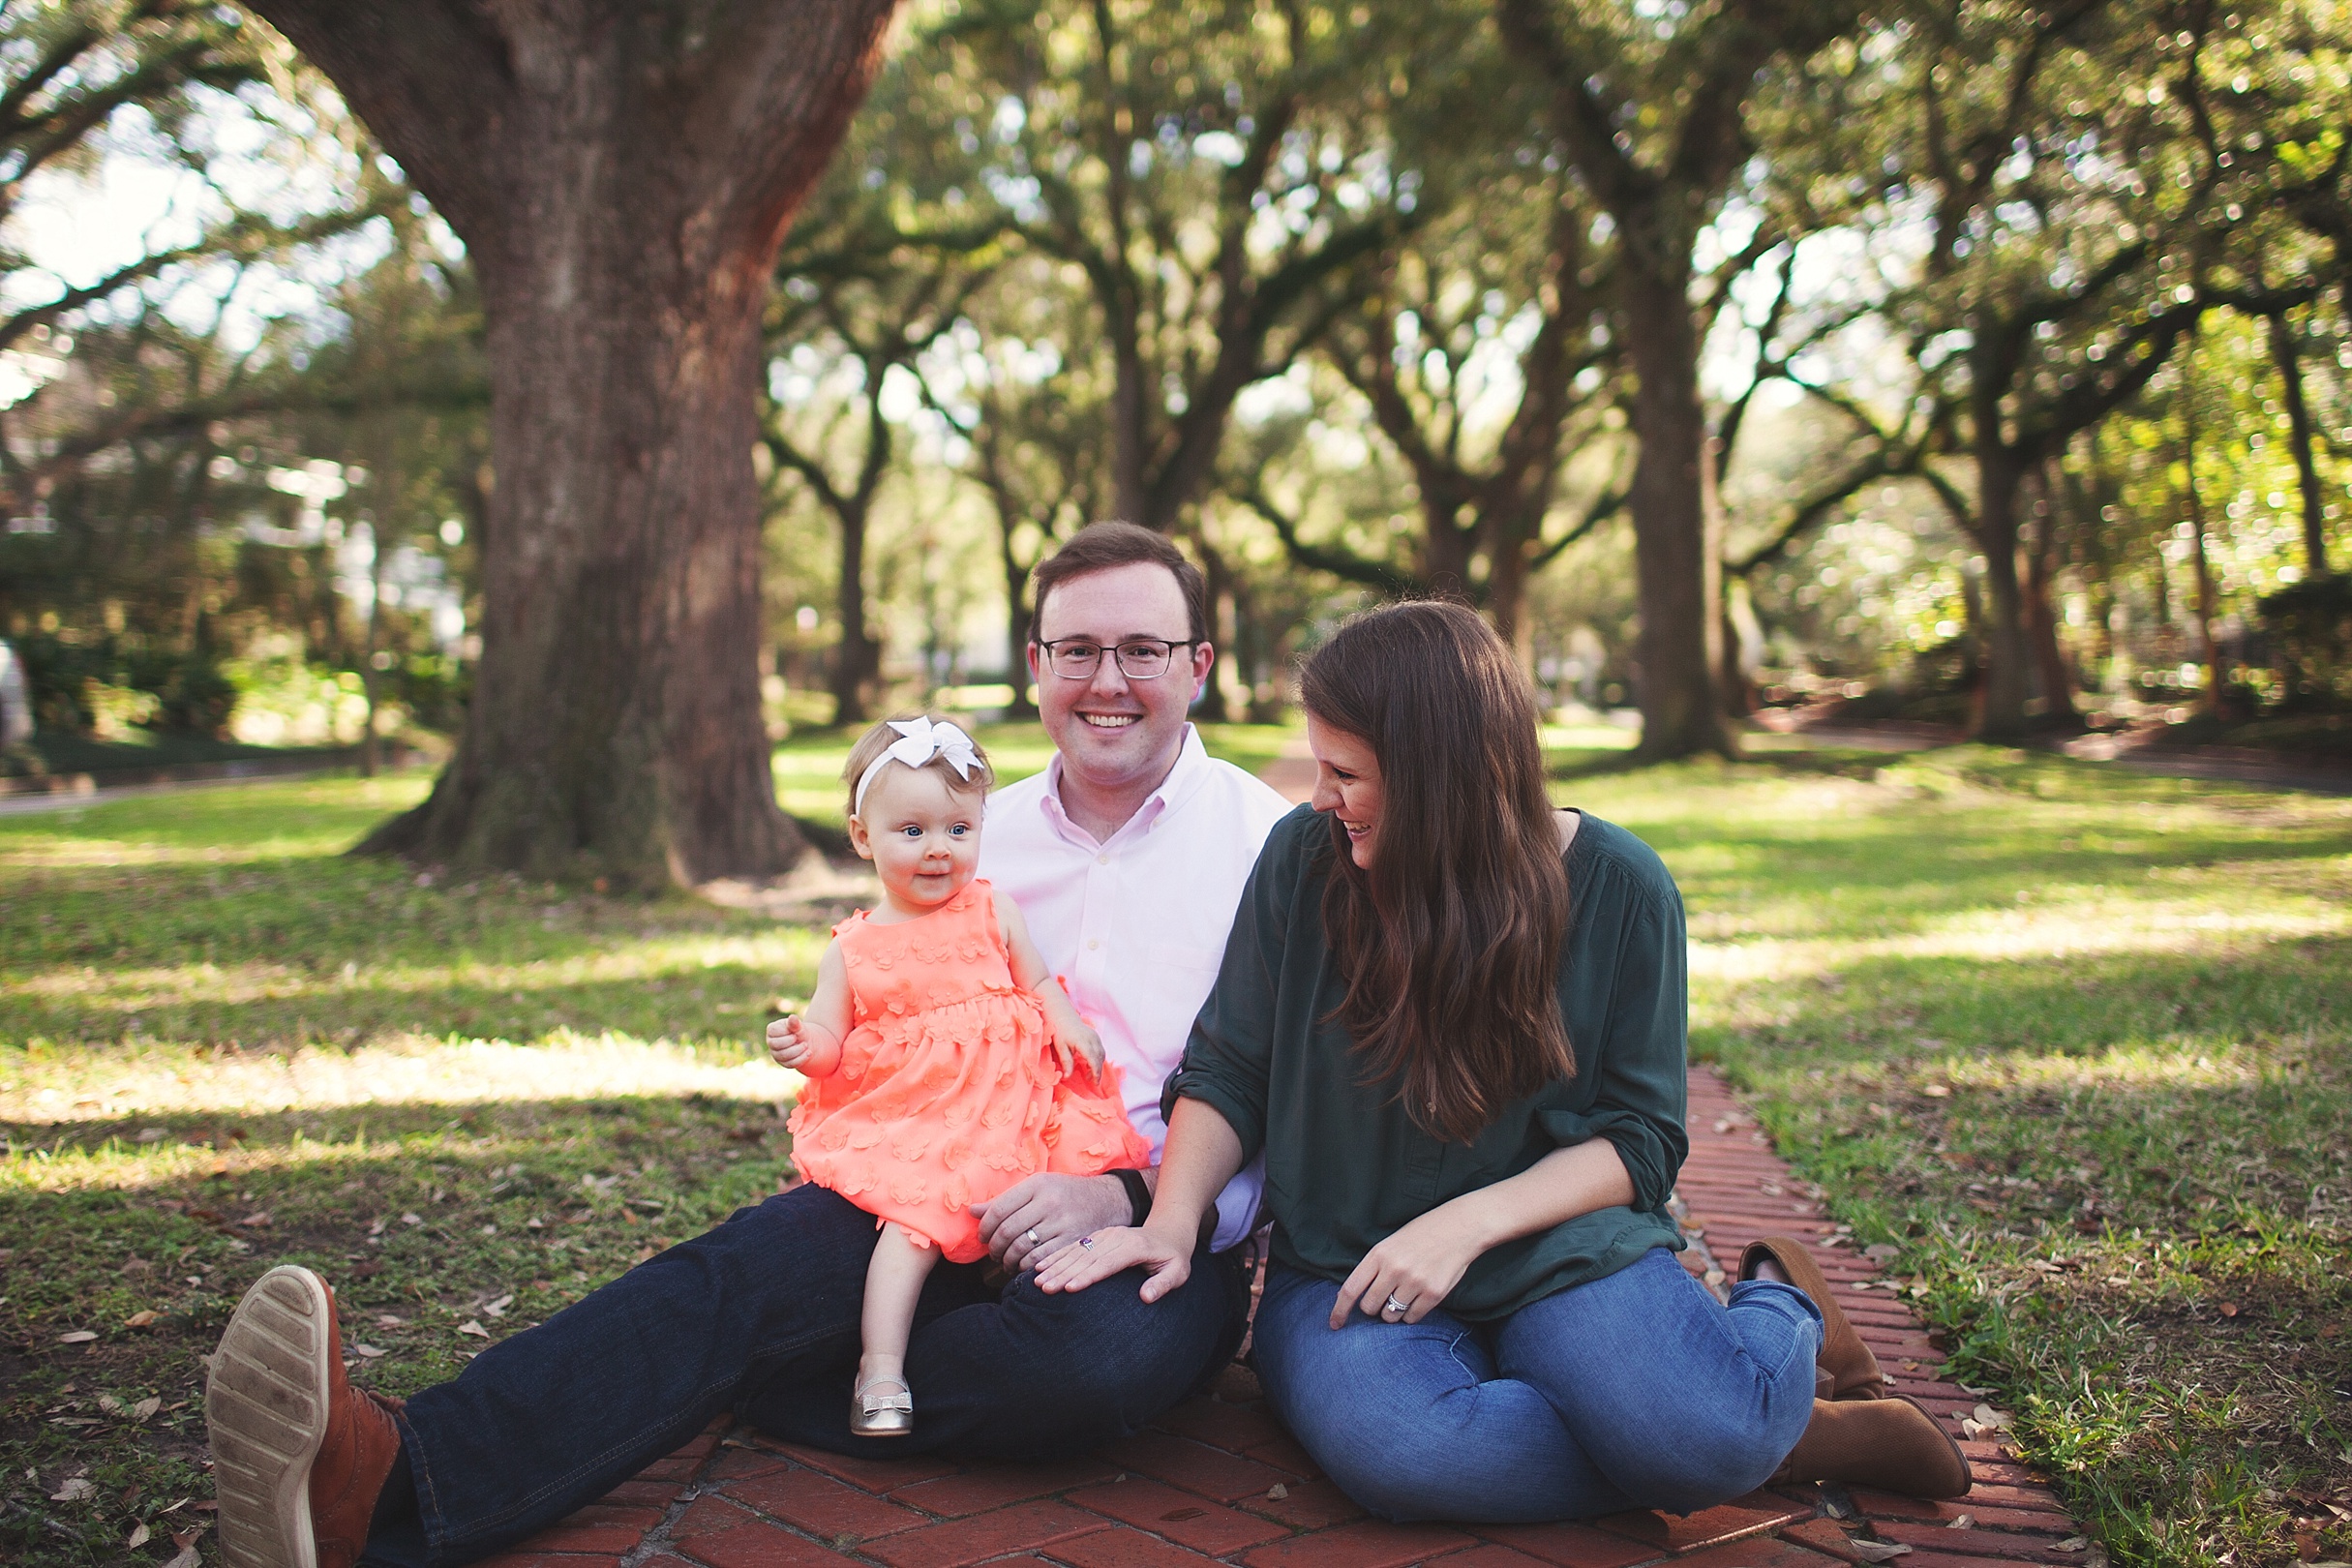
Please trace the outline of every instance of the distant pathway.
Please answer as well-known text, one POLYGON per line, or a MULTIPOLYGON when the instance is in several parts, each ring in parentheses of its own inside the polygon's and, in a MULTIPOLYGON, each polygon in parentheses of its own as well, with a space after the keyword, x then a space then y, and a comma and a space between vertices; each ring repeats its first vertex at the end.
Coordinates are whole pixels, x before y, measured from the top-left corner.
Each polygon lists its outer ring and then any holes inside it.
MULTIPOLYGON (((2096 1559, 2053 1495, 1992 1439, 1964 1439, 1977 1479, 1974 1494, 1955 1506, 1828 1486, 1764 1490, 1688 1517, 1634 1512, 1581 1524, 1396 1526, 1369 1519, 1324 1477, 1270 1412, 1253 1372, 1237 1362, 1210 1389, 1133 1436, 1082 1459, 1038 1464, 963 1464, 929 1457, 862 1462, 772 1441, 724 1421, 598 1502, 494 1561, 498 1568, 956 1568, 982 1563, 1059 1564, 1069 1568, 1403 1568, 1429 1562, 1451 1568, 1625 1568, 1674 1561, 1716 1568, 1818 1568, 1900 1557, 1922 1568, 2004 1568, 2021 1562, 2082 1564, 2096 1559)), ((1690 1077, 1690 1156, 1682 1170, 1676 1205, 1693 1243, 1684 1263, 1721 1291, 1720 1269, 1760 1234, 1792 1233, 1815 1247, 1837 1298, 1895 1383, 1954 1428, 1976 1401, 1933 1371, 1942 1358, 1873 1261, 1857 1256, 1710 1068, 1690 1077)), ((1298 799, 1312 784, 1312 767, 1292 756, 1266 767, 1264 777, 1298 799)))

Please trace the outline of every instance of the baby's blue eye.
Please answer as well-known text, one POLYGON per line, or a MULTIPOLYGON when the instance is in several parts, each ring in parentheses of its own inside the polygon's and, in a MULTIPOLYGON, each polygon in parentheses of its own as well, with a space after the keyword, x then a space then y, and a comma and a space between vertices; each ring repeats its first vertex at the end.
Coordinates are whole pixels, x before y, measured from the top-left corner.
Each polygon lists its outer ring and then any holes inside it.
POLYGON ((969 825, 960 823, 953 826, 950 830, 952 835, 959 837, 966 835, 972 830, 969 825))
POLYGON ((910 838, 916 838, 921 836, 922 829, 918 825, 908 825, 901 829, 903 835, 910 838))

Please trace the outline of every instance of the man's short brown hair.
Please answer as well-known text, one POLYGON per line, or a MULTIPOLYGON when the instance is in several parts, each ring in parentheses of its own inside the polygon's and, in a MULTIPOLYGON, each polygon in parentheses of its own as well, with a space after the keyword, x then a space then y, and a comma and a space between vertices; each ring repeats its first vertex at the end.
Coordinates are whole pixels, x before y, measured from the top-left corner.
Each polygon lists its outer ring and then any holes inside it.
POLYGON ((1163 534, 1127 522, 1101 522, 1085 527, 1033 572, 1033 610, 1029 634, 1031 643, 1039 642, 1042 610, 1053 588, 1068 581, 1099 571, 1133 564, 1157 564, 1173 573, 1187 605, 1189 639, 1195 644, 1209 643, 1205 583, 1201 573, 1163 534))

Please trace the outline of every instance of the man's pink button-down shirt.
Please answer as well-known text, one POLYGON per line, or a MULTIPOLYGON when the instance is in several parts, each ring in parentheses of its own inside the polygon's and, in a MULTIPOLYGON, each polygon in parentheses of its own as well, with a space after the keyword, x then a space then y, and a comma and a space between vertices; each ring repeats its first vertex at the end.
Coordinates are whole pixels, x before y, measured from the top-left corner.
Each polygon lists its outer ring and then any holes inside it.
MULTIPOLYGON (((1078 1011, 1100 1031, 1108 1059, 1120 1066, 1131 1122, 1159 1154, 1166 1131, 1160 1108, 1161 1088, 1179 1063, 1193 1018, 1212 988, 1244 885, 1274 824, 1292 808, 1278 793, 1238 768, 1208 757, 1196 732, 1188 726, 1179 759, 1158 790, 1107 842, 1099 842, 1065 814, 1058 795, 1062 763, 1058 753, 1043 772, 1001 788, 988 800, 979 872, 1016 900, 1043 959, 1067 983, 1078 1011)), ((1219 1251, 1246 1237, 1258 1207, 1263 1163, 1254 1161, 1219 1195, 1219 1251)))

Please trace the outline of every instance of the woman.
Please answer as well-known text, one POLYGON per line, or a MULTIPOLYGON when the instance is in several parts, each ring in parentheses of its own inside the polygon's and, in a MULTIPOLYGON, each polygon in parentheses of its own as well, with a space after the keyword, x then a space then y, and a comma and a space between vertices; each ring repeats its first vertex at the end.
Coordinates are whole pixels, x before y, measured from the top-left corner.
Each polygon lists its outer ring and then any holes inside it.
POLYGON ((1750 1250, 1726 1309, 1673 1259, 1682 1241, 1665 1207, 1684 1153, 1685 935, 1678 892, 1656 856, 1625 830, 1547 801, 1532 694, 1505 647, 1461 605, 1417 602, 1375 610, 1348 623, 1305 668, 1302 690, 1318 778, 1313 800, 1275 829, 1244 895, 1218 981, 1164 1095, 1170 1129, 1156 1198, 1144 1225, 1098 1232, 1041 1268, 1040 1287, 1077 1290, 1133 1265, 1147 1267, 1146 1300, 1182 1283, 1205 1206, 1248 1159, 1264 1150, 1274 1249, 1254 1332, 1254 1358, 1271 1402, 1320 1466, 1367 1509, 1393 1520, 1542 1521, 1652 1507, 1689 1512, 1773 1480, 1852 1479, 1939 1495, 1967 1490, 1966 1460, 1923 1410, 1893 1397, 1799 1247, 1779 1238, 1750 1250))

